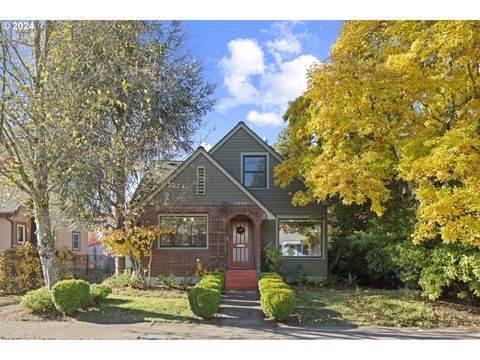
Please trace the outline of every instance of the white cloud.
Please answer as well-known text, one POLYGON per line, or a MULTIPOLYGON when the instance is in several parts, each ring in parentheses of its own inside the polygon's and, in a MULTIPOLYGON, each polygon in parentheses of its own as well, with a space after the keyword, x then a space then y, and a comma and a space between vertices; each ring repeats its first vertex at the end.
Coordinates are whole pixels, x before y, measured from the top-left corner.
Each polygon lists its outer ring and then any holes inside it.
POLYGON ((289 21, 282 21, 273 23, 269 32, 271 34, 276 38, 265 43, 268 51, 274 58, 277 64, 281 63, 290 56, 300 54, 302 50, 301 38, 304 37, 304 33, 294 33, 293 29, 299 22, 289 21))
POLYGON ((228 96, 220 100, 217 109, 223 111, 241 105, 251 105, 258 108, 249 112, 247 116, 247 120, 259 126, 280 126, 283 122, 281 116, 287 108, 288 102, 294 100, 306 90, 307 84, 307 70, 314 63, 320 62, 312 55, 302 53, 302 40, 308 39, 311 35, 307 32, 293 32, 294 28, 299 22, 275 22, 267 32, 274 38, 260 45, 255 39, 235 39, 228 43, 229 55, 222 58, 220 64, 224 77, 224 83, 227 90, 228 96), (266 49, 266 54, 262 49, 266 49))
POLYGON ((201 144, 202 147, 207 151, 209 151, 212 147, 213 146, 209 143, 205 141, 204 140, 201 144))
POLYGON ((320 62, 313 55, 302 55, 291 61, 282 63, 274 71, 266 73, 262 78, 262 103, 270 105, 286 105, 289 101, 293 100, 305 91, 307 86, 307 71, 312 64, 320 62))
POLYGON ((254 102, 259 92, 251 82, 251 76, 263 74, 265 69, 264 60, 264 53, 256 41, 251 39, 236 39, 228 42, 228 49, 230 53, 230 57, 223 57, 220 64, 224 73, 224 82, 231 97, 224 99, 220 102, 220 109, 228 108, 237 105, 254 102))
POLYGON ((247 115, 247 120, 259 126, 277 126, 283 123, 281 116, 274 112, 258 112, 254 110, 251 110, 247 115))

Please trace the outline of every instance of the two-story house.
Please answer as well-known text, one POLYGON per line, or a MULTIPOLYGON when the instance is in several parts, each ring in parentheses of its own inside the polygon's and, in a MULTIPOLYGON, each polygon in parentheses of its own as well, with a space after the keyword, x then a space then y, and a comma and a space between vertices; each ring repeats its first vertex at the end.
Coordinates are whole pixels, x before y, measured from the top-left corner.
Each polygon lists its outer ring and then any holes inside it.
MULTIPOLYGON (((37 240, 36 235, 36 225, 28 204, 29 202, 27 195, 14 187, 4 185, 0 187, 0 252, 28 242, 36 244, 37 240)), ((88 232, 80 226, 70 225, 57 219, 53 218, 51 223, 54 227, 55 245, 59 249, 72 251, 75 255, 75 266, 79 272, 87 271, 88 232)))
POLYGON ((247 288, 255 286, 256 275, 261 271, 265 271, 265 259, 263 250, 268 243, 274 244, 283 254, 287 275, 292 273, 297 267, 302 267, 308 278, 319 278, 327 275, 327 256, 326 207, 319 203, 299 208, 292 205, 291 200, 296 191, 305 188, 300 180, 283 189, 275 185, 273 175, 275 166, 283 159, 264 141, 241 121, 208 152, 201 147, 183 162, 168 162, 162 167, 161 186, 152 194, 141 218, 141 223, 145 225, 158 224, 175 228, 175 234, 161 235, 155 244, 152 261, 152 274, 186 276, 194 273, 197 259, 209 269, 227 270, 227 288, 247 288))

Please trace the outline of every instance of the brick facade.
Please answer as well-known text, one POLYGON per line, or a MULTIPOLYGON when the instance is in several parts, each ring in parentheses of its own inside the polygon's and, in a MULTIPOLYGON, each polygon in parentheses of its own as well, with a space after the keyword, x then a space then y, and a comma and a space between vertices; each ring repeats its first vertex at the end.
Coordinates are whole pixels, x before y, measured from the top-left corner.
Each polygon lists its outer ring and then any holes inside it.
MULTIPOLYGON (((249 205, 226 205, 178 206, 146 206, 140 218, 141 224, 145 226, 158 224, 158 214, 197 214, 208 215, 208 249, 159 249, 157 243, 154 244, 152 263, 152 276, 161 275, 168 275, 172 273, 176 276, 190 276, 194 274, 196 269, 196 260, 199 259, 203 266, 210 270, 227 268, 228 256, 228 247, 227 238, 230 221, 237 216, 245 216, 252 221, 254 232, 253 242, 254 258, 254 267, 259 273, 261 265, 261 224, 266 218, 265 212, 257 206, 249 205)), ((149 259, 144 259, 146 265, 149 259)))

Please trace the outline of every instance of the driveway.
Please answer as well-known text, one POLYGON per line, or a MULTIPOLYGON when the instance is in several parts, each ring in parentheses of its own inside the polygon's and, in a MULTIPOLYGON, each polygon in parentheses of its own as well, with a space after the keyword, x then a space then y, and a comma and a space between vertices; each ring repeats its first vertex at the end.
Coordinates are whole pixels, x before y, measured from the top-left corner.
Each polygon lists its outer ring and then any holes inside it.
POLYGON ((346 327, 320 326, 292 326, 265 321, 258 302, 258 295, 254 293, 239 293, 225 293, 220 313, 213 319, 208 321, 192 323, 171 323, 163 324, 159 323, 113 324, 98 324, 78 321, 73 319, 61 321, 0 321, 0 338, 5 339, 252 339, 256 340, 287 339, 475 339, 480 340, 480 333, 471 329, 447 328, 436 329, 414 328, 397 328, 372 326, 346 327))

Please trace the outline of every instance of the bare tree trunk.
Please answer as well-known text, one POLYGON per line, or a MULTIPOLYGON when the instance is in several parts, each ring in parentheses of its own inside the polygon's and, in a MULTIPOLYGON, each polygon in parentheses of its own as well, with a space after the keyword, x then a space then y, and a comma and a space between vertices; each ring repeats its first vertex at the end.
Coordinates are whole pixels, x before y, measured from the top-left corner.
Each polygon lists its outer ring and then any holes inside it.
POLYGON ((115 273, 118 275, 124 272, 124 271, 126 267, 126 258, 123 256, 117 256, 119 255, 115 256, 115 273))
POLYGON ((36 215, 35 217, 37 229, 36 236, 37 234, 37 244, 42 267, 42 269, 46 286, 49 290, 60 278, 60 270, 55 252, 55 247, 48 208, 41 206, 35 206, 35 211, 36 215))
MULTIPOLYGON (((37 231, 37 243, 45 282, 48 290, 60 279, 60 270, 56 256, 54 240, 51 225, 49 210, 48 173, 48 153, 47 149, 48 145, 47 140, 48 135, 45 126, 46 116, 43 109, 37 116, 35 121, 37 145, 36 150, 36 164, 34 181, 35 185, 34 200, 33 198, 37 231)), ((50 33, 50 22, 46 22, 43 29, 40 22, 36 21, 34 35, 35 57, 35 87, 42 103, 43 101, 43 85, 41 79, 47 57, 48 41, 50 33)))
POLYGON ((148 270, 147 285, 150 286, 151 284, 151 269, 153 254, 152 252, 153 242, 151 242, 150 247, 149 253, 148 270))
MULTIPOLYGON (((122 207, 125 202, 125 192, 122 186, 117 185, 116 200, 115 212, 116 222, 116 228, 121 230, 125 230, 125 216, 122 207)), ((115 273, 118 275, 124 272, 126 268, 126 258, 123 256, 115 255, 115 273)))

